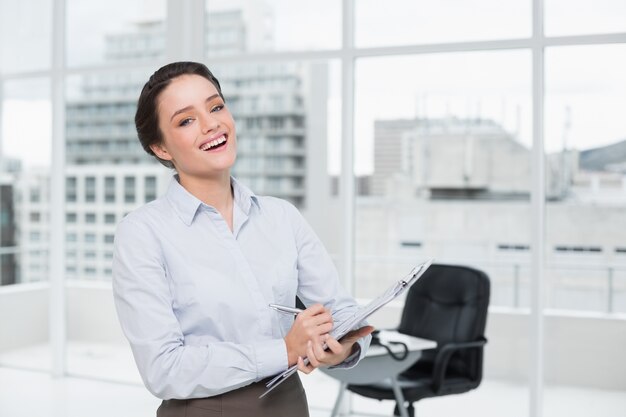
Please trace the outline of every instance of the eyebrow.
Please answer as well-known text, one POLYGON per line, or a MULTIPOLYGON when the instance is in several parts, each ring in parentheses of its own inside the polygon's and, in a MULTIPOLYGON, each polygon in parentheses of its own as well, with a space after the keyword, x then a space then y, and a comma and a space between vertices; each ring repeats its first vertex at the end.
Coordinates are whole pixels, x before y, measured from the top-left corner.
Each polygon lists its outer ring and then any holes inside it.
MULTIPOLYGON (((181 113, 183 113, 187 111, 192 109, 193 107, 194 106, 190 105, 188 106, 187 106, 174 112, 170 119, 170 123, 174 118, 174 117, 181 113)), ((207 103, 220 96, 219 94, 214 94, 206 99, 205 102, 206 103, 207 103)))

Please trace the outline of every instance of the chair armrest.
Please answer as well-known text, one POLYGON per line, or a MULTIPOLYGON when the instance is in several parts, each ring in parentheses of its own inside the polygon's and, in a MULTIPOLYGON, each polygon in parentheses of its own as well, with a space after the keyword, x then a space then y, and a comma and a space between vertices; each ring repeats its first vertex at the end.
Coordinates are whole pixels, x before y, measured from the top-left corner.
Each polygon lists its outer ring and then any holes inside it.
POLYGON ((460 350, 482 348, 487 342, 486 338, 482 337, 480 339, 472 342, 450 343, 445 344, 439 349, 434 361, 433 372, 433 381, 432 386, 435 393, 439 393, 443 384, 447 367, 452 354, 460 350))

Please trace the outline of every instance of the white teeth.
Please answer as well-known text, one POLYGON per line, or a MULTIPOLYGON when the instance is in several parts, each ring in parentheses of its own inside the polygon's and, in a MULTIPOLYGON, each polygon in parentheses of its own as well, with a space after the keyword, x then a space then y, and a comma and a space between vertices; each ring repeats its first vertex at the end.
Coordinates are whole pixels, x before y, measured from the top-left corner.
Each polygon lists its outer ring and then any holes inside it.
POLYGON ((212 141, 205 143, 199 148, 203 151, 205 151, 212 148, 225 142, 226 140, 225 136, 222 136, 212 141))

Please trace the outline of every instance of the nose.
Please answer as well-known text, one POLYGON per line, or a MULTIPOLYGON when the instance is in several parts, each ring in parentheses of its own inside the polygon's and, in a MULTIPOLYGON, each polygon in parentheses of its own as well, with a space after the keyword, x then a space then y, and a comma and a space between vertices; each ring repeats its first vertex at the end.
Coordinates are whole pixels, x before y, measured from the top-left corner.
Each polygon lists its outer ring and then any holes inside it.
POLYGON ((208 111, 201 115, 200 119, 202 134, 206 134, 218 128, 220 124, 218 119, 212 112, 208 111))

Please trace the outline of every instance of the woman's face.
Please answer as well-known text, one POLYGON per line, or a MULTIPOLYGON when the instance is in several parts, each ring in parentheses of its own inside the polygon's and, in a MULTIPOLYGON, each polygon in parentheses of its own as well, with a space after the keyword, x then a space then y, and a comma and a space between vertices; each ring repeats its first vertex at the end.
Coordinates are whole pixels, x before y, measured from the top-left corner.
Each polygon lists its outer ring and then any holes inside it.
POLYGON ((162 159, 172 161, 181 179, 189 179, 214 178, 229 173, 236 158, 236 132, 233 118, 216 88, 210 81, 200 75, 183 75, 173 79, 170 83, 159 95, 157 104, 159 125, 163 138, 163 143, 151 146, 154 153, 162 159))

